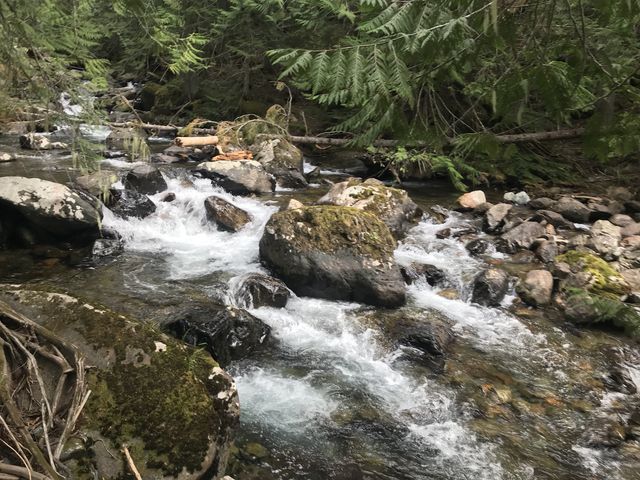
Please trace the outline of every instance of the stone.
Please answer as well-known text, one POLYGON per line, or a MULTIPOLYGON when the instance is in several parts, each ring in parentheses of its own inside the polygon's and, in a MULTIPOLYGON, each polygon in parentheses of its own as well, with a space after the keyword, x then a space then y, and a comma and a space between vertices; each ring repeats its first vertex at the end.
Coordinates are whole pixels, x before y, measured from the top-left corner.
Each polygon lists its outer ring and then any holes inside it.
POLYGON ((205 162, 198 165, 196 172, 206 178, 210 179, 214 182, 230 193, 240 195, 247 195, 252 193, 261 194, 270 193, 275 190, 275 180, 271 175, 267 173, 263 166, 257 161, 250 160, 246 161, 225 161, 205 162))
POLYGON ((205 208, 208 219, 216 223, 219 228, 225 231, 232 232, 237 232, 247 224, 251 222, 251 218, 248 213, 225 200, 216 196, 210 196, 205 201, 205 208))
POLYGON ((128 218, 133 217, 142 219, 147 217, 156 211, 156 206, 147 196, 131 190, 111 189, 109 198, 106 205, 112 213, 123 218, 128 218))
POLYGON ((487 211, 484 219, 484 223, 483 227, 485 231, 490 232, 496 232, 502 227, 507 216, 512 209, 512 205, 501 203, 492 207, 487 211))
POLYGON ((621 230, 621 234, 623 238, 625 238, 635 236, 640 236, 640 222, 636 223, 632 223, 626 226, 621 230))
POLYGON ((553 276, 548 270, 533 270, 528 272, 524 280, 518 284, 517 292, 526 303, 534 307, 548 305, 551 301, 553 289, 553 276))
POLYGON ((513 203, 517 205, 527 205, 531 200, 529 196, 526 192, 522 191, 517 193, 509 192, 505 193, 503 197, 505 201, 513 203))
POLYGON ((635 269, 631 269, 622 271, 621 274, 624 279, 630 287, 633 292, 640 292, 640 267, 635 269))
POLYGON ((107 196, 111 186, 119 180, 119 176, 114 172, 106 170, 102 170, 78 177, 74 181, 75 186, 91 195, 104 201, 107 196))
POLYGON ((166 324, 166 328, 178 338, 194 346, 204 345, 218 363, 224 367, 232 361, 244 358, 262 345, 270 334, 270 327, 256 317, 244 310, 233 307, 227 307, 197 303, 191 303, 171 314, 171 321, 166 324))
POLYGON ((491 244, 487 240, 481 239, 475 239, 466 244, 465 248, 470 254, 475 256, 484 254, 489 248, 491 244))
POLYGON ((509 285, 509 277, 507 273, 502 270, 491 268, 479 274, 474 280, 472 298, 472 302, 481 305, 495 307, 499 306, 506 295, 509 285))
POLYGON ((106 145, 109 150, 118 150, 125 151, 133 159, 134 159, 140 156, 141 146, 147 142, 148 135, 146 133, 143 129, 132 127, 126 127, 122 128, 113 128, 106 140, 106 145))
POLYGON ((145 164, 136 167, 125 175, 123 182, 125 189, 132 190, 145 195, 152 195, 165 190, 168 188, 166 181, 159 170, 151 165, 145 164))
POLYGON ((180 157, 176 156, 168 155, 164 153, 156 153, 152 154, 150 158, 152 163, 156 163, 167 164, 178 163, 184 160, 180 157))
POLYGON ((0 163, 6 163, 10 162, 15 161, 15 157, 12 155, 8 153, 0 153, 0 163))
POLYGON ((632 214, 636 213, 640 213, 640 201, 638 200, 631 200, 624 203, 624 206, 627 212, 632 214))
POLYGON ((606 260, 612 260, 615 258, 619 257, 622 252, 620 247, 620 243, 622 236, 620 227, 614 225, 610 222, 606 220, 599 220, 594 223, 591 231, 592 235, 591 242, 593 249, 597 252, 606 260))
POLYGON ((452 229, 450 228, 446 228, 436 232, 435 236, 439 239, 445 239, 450 237, 452 232, 452 229))
POLYGON ((607 188, 607 197, 617 201, 624 202, 630 201, 633 199, 633 195, 630 190, 624 187, 620 186, 615 186, 607 188))
POLYGON ((303 173, 303 155, 300 149, 284 138, 272 138, 274 139, 265 140, 252 147, 255 160, 262 164, 266 171, 275 177, 278 186, 284 188, 304 188, 308 186, 307 181, 303 173))
POLYGON ((619 300, 610 297, 587 292, 588 291, 574 289, 570 293, 564 303, 564 312, 567 318, 573 322, 579 324, 596 325, 607 325, 619 328, 632 338, 640 339, 640 315, 635 309, 619 300))
MULTIPOLYGON (((76 426, 74 438, 82 440, 65 445, 64 460, 68 478, 85 478, 87 471, 92 471, 97 478, 112 480, 130 477, 130 470, 120 455, 113 455, 124 445, 129 445, 138 468, 147 479, 182 480, 186 478, 219 478, 223 475, 239 421, 239 403, 235 384, 206 351, 189 347, 182 342, 166 335, 155 325, 122 315, 81 298, 47 290, 32 290, 25 287, 13 286, 0 289, 0 301, 46 328, 78 349, 87 366, 86 387, 91 393, 76 426)), ((44 376, 46 388, 55 388, 57 378, 41 365, 40 370, 44 376)))
POLYGON ((546 197, 541 197, 539 198, 533 199, 529 202, 529 206, 534 209, 538 210, 542 209, 543 210, 548 210, 554 206, 555 202, 553 199, 546 197))
POLYGON ((576 199, 569 197, 563 197, 553 205, 552 210, 560 214, 570 221, 584 224, 590 221, 591 210, 585 205, 576 199))
POLYGON ((72 239, 93 241, 99 234, 99 227, 102 216, 97 200, 92 201, 91 197, 64 185, 36 178, 7 176, 0 178, 0 217, 7 235, 9 231, 22 227, 31 232, 35 241, 47 242, 51 240, 72 239))
POLYGON ((535 221, 545 221, 556 228, 560 229, 569 230, 575 230, 575 225, 571 222, 567 220, 560 214, 556 212, 549 210, 539 210, 533 215, 532 219, 535 221))
POLYGON ((517 249, 529 249, 536 240, 546 235, 545 227, 536 222, 526 221, 502 235, 501 240, 502 249, 508 251, 514 251, 517 249))
POLYGON ((490 202, 486 202, 479 205, 475 208, 473 210, 473 214, 477 216, 482 216, 486 214, 494 205, 490 202))
POLYGON ((103 238, 95 241, 92 248, 92 255, 95 257, 109 257, 118 255, 124 251, 124 242, 120 239, 117 238, 113 239, 107 238, 103 238))
POLYGON ((47 134, 28 133, 20 136, 19 140, 21 148, 32 150, 65 150, 69 148, 68 144, 61 142, 51 142, 47 134))
POLYGON ((626 249, 633 250, 640 249, 640 235, 636 235, 634 236, 623 238, 620 245, 626 249))
POLYGON ((396 238, 402 238, 420 219, 423 212, 410 198, 406 191, 385 186, 382 182, 370 178, 364 182, 359 179, 352 179, 336 184, 332 187, 328 193, 318 200, 318 205, 332 205, 356 208, 374 214, 387 225, 396 238))
POLYGON ((535 252, 536 257, 543 263, 552 263, 555 259, 559 252, 558 246, 556 242, 548 240, 543 240, 536 249, 535 252))
POLYGON ((614 214, 609 220, 612 224, 622 228, 634 223, 634 220, 630 216, 622 214, 614 214))
POLYGON ((582 289, 594 294, 613 297, 622 297, 631 292, 629 286, 621 275, 604 260, 590 252, 572 250, 556 258, 556 263, 564 263, 568 265, 571 272, 566 279, 562 281, 560 286, 561 290, 568 292, 572 289, 577 288, 582 289))
POLYGON ((460 208, 467 210, 471 210, 486 202, 486 197, 483 191, 478 190, 463 194, 457 199, 457 203, 460 208))
POLYGON ((263 307, 284 308, 291 296, 291 292, 283 282, 267 275, 256 273, 249 273, 235 280, 233 287, 234 296, 237 304, 243 308, 258 308, 263 307))
POLYGON ((160 201, 166 203, 170 203, 176 200, 176 194, 172 192, 167 192, 167 193, 163 195, 160 199, 160 201))
POLYGON ((298 295, 359 302, 382 307, 396 307, 405 303, 406 287, 394 257, 396 242, 387 226, 374 215, 351 207, 315 206, 275 213, 267 224, 259 246, 261 262, 298 295))
POLYGON ((428 284, 432 286, 442 286, 446 281, 446 275, 444 271, 433 265, 413 262, 409 265, 401 268, 401 272, 406 283, 410 285, 422 278, 425 278, 428 284))
POLYGON ((303 208, 306 206, 301 202, 295 199, 291 199, 288 203, 285 209, 288 210, 293 210, 303 208))

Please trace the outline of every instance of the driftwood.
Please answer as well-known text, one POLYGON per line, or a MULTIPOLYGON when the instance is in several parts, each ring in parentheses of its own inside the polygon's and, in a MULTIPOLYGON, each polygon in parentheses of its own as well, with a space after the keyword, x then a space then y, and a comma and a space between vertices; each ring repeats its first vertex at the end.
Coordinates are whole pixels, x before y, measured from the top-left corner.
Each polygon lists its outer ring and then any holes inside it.
POLYGON ((212 158, 213 161, 230 161, 249 160, 253 160, 253 153, 250 151, 243 150, 237 151, 217 155, 212 158))
POLYGON ((218 136, 213 135, 211 136, 206 136, 184 137, 176 137, 174 142, 177 146, 184 147, 194 147, 216 145, 220 142, 218 136))

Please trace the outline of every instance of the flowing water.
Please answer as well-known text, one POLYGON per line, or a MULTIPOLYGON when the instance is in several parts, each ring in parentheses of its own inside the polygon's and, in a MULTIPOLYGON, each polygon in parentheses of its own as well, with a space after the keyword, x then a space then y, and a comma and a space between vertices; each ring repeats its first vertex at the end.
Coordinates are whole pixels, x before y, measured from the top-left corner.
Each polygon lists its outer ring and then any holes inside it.
MULTIPOLYGON (((615 351, 638 388, 640 384, 637 350, 615 334, 575 331, 556 319, 513 306, 509 297, 500 309, 482 307, 469 303, 471 279, 489 262, 509 262, 496 252, 483 260, 471 257, 458 239, 437 239, 435 233, 444 227, 458 228, 471 220, 453 212, 444 226, 426 217, 397 248, 396 259, 402 266, 417 261, 443 268, 458 297, 443 296, 443 292, 420 281, 410 286, 406 315, 424 311, 450 319, 457 339, 440 370, 417 360, 408 347, 397 348, 368 318, 387 314, 362 305, 293 297, 284 309, 262 308, 249 310, 273 328, 270 341, 250 358, 232 363, 228 369, 237 381, 241 404, 241 427, 231 468, 234 479, 440 479, 638 479, 640 451, 633 444, 617 449, 593 449, 588 439, 601 422, 625 414, 620 406, 637 400, 637 396, 606 392, 599 380, 611 366, 609 352, 615 351)), ((249 272, 264 272, 258 257, 258 245, 265 223, 287 198, 316 199, 320 191, 286 192, 263 198, 237 198, 183 170, 166 170, 169 189, 177 198, 170 203, 160 202, 161 193, 151 198, 159 209, 147 219, 120 219, 105 211, 104 225, 119 232, 125 240, 125 253, 107 262, 45 263, 27 253, 1 257, 0 280, 51 283, 137 317, 153 319, 166 307, 198 298, 234 303, 233 289, 238 277, 249 272), (210 194, 222 197, 250 213, 253 221, 236 234, 219 231, 206 220, 203 202, 210 194)), ((30 167, 43 178, 70 175, 73 168, 66 157, 45 162, 49 168, 30 167)), ((0 174, 26 174, 25 160, 0 174)), ((416 197, 425 208, 435 201, 428 194, 416 197)), ((436 200, 447 203, 453 193, 447 191, 436 200)))

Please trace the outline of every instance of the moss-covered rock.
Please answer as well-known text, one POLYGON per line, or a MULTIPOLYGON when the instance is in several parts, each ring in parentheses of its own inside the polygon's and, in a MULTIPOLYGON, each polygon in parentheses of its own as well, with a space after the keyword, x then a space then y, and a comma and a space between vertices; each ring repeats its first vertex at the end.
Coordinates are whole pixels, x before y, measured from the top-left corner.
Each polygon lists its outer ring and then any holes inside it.
POLYGON ((586 290, 591 293, 616 299, 631 292, 629 286, 620 273, 611 267, 607 262, 593 254, 585 251, 572 250, 564 254, 556 257, 556 263, 563 263, 568 265, 572 273, 568 278, 561 283, 561 289, 565 291, 572 288, 578 288, 586 290))
POLYGON ((372 179, 364 181, 357 179, 352 179, 334 185, 329 192, 318 201, 319 204, 352 207, 374 214, 386 224, 397 238, 404 236, 410 228, 418 222, 423 212, 409 197, 406 191, 385 186, 382 182, 372 179))
POLYGON ((76 451, 68 458, 68 466, 73 473, 72 478, 125 478, 127 472, 120 450, 126 444, 143 478, 166 479, 218 478, 223 474, 239 413, 237 394, 234 382, 206 352, 191 348, 165 335, 153 324, 133 320, 101 307, 88 304, 77 298, 57 293, 29 290, 12 286, 0 289, 0 299, 73 344, 86 356, 86 363, 93 367, 87 377, 88 387, 92 392, 78 424, 78 438, 84 438, 85 450, 76 451))
POLYGON ((400 271, 393 257, 396 241, 386 225, 372 214, 354 208, 330 206, 316 206, 284 211, 274 214, 268 223, 260 243, 260 255, 262 262, 278 276, 295 292, 300 295, 341 300, 350 300, 374 305, 394 307, 405 302, 405 286, 400 271))

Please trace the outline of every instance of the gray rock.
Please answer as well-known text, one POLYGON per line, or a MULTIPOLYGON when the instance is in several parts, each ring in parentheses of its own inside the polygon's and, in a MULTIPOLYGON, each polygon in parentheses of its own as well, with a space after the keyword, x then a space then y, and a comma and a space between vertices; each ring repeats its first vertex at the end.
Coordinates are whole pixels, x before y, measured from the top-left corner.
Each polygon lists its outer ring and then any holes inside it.
POLYGON ((107 148, 111 150, 122 150, 134 157, 139 153, 140 147, 142 144, 146 143, 148 136, 143 129, 136 128, 130 127, 132 128, 114 128, 107 138, 106 143, 107 148))
POLYGON ((620 227, 614 225, 610 222, 606 220, 599 220, 594 223, 591 231, 592 235, 591 242, 593 249, 601 255, 606 260, 611 260, 618 257, 622 252, 620 247, 620 243, 622 236, 620 227))
POLYGON ((640 201, 636 200, 631 200, 624 203, 624 204, 626 211, 633 214, 634 213, 640 213, 640 201))
POLYGON ((634 221, 630 216, 622 214, 614 214, 609 220, 611 223, 619 227, 623 228, 635 222, 634 221))
POLYGON ((548 210, 553 207, 556 202, 552 199, 547 197, 541 197, 532 200, 529 202, 529 206, 534 209, 548 210))
POLYGON ((387 187, 381 182, 374 179, 369 179, 363 182, 359 179, 351 179, 334 185, 326 195, 319 199, 317 203, 321 205, 331 205, 356 208, 374 214, 387 225, 396 238, 400 238, 406 234, 410 228, 417 224, 422 215, 422 210, 411 200, 406 191, 398 189, 387 187))
POLYGON ((504 200, 510 202, 514 203, 517 205, 527 205, 531 200, 529 195, 526 192, 522 191, 517 193, 512 192, 508 192, 504 194, 504 200))
POLYGON ((266 171, 275 177, 278 186, 285 188, 305 188, 308 184, 306 179, 303 174, 303 153, 294 145, 283 138, 275 138, 263 141, 252 147, 255 160, 262 164, 266 171))
POLYGON ((151 162, 155 163, 168 164, 177 163, 183 161, 180 157, 176 156, 168 155, 164 153, 156 153, 151 155, 151 162))
POLYGON ((536 307, 547 305, 551 302, 553 287, 553 276, 548 270, 533 270, 528 272, 524 280, 519 284, 517 289, 518 293, 525 302, 530 305, 536 307))
POLYGON ((91 195, 104 201, 108 194, 109 190, 113 184, 117 182, 119 178, 118 174, 114 172, 106 170, 101 170, 96 172, 82 176, 76 178, 74 182, 76 186, 91 195))
POLYGON ((481 239, 475 239, 465 245, 466 250, 472 255, 476 256, 484 254, 489 248, 491 244, 487 240, 481 239))
POLYGON ((618 186, 613 187, 609 187, 607 190, 607 196, 617 201, 624 202, 630 201, 633 199, 633 195, 630 190, 624 187, 618 186))
POLYGON ((271 175, 267 173, 263 166, 257 161, 250 160, 248 161, 222 161, 206 162, 199 164, 196 171, 206 178, 208 178, 232 194, 244 195, 254 193, 261 194, 274 192, 275 188, 275 179, 271 175))
POLYGON ((124 242, 120 239, 107 239, 105 238, 96 240, 92 248, 92 255, 95 257, 106 257, 115 256, 121 253, 124 249, 124 242))
POLYGON ((220 229, 231 232, 237 232, 250 222, 251 218, 248 213, 219 197, 215 196, 210 196, 205 201, 205 209, 207 213, 207 218, 217 224, 220 229))
POLYGON ((559 201, 554 204, 552 210, 559 213, 572 222, 582 223, 586 223, 590 221, 591 210, 586 205, 575 199, 568 197, 562 197, 559 201))
POLYGON ((640 222, 636 223, 632 223, 626 226, 621 230, 621 234, 623 238, 631 237, 640 235, 640 222))
POLYGON ((625 270, 620 273, 624 279, 629 285, 632 291, 640 293, 640 267, 635 269, 625 270))
POLYGON ((150 195, 166 190, 168 187, 164 178, 159 170, 151 165, 146 164, 135 167, 134 169, 127 173, 123 180, 123 183, 126 189, 133 190, 141 194, 150 195))
POLYGON ((170 203, 176 200, 176 194, 172 192, 167 192, 167 193, 163 195, 160 199, 161 202, 170 203))
POLYGON ((109 198, 105 205, 115 214, 123 218, 128 218, 132 217, 139 218, 145 218, 152 214, 156 211, 156 206, 147 196, 131 190, 125 190, 111 189, 109 198))
POLYGON ((443 270, 429 264, 422 264, 414 262, 407 266, 401 268, 401 272, 406 283, 410 285, 421 278, 425 278, 428 284, 432 286, 443 286, 446 282, 446 275, 443 270))
POLYGON ((543 225, 536 222, 532 222, 526 221, 509 231, 501 237, 501 249, 508 251, 513 251, 519 248, 524 249, 529 249, 536 240, 546 235, 546 231, 543 225))
POLYGON ((543 240, 536 249, 535 252, 536 257, 541 261, 545 263, 550 263, 554 262, 555 258, 559 253, 558 245, 553 241, 547 240, 543 240))
POLYGON ((543 220, 552 225, 558 229, 571 230, 575 230, 575 225, 571 222, 567 220, 560 214, 556 212, 549 210, 538 210, 532 219, 536 221, 543 220))
POLYGON ((485 306, 498 307, 506 295, 509 285, 509 277, 507 273, 502 270, 491 268, 479 274, 474 280, 472 298, 472 302, 485 306))
POLYGON ((347 207, 325 206, 316 206, 278 212, 270 218, 260 243, 260 257, 263 263, 288 285, 298 295, 353 301, 384 307, 395 307, 405 303, 406 287, 393 255, 396 246, 396 242, 387 226, 372 214, 347 207))
POLYGON ((512 205, 501 203, 490 208, 486 213, 484 221, 484 227, 485 231, 490 232, 496 232, 502 227, 507 216, 512 209, 512 205))
POLYGON ((238 305, 244 308, 256 308, 265 307, 284 308, 291 296, 291 292, 283 282, 267 275, 256 273, 250 273, 239 278, 234 288, 234 296, 238 305))

